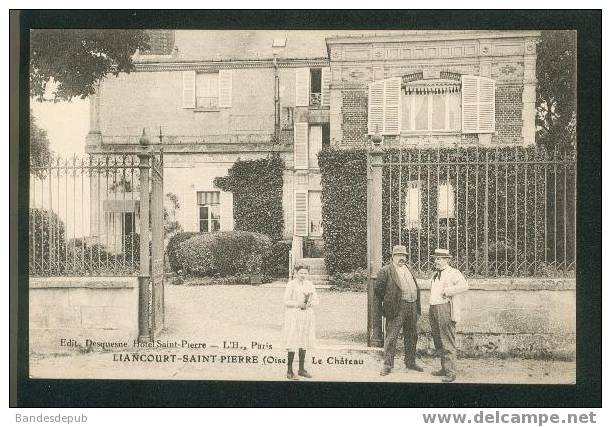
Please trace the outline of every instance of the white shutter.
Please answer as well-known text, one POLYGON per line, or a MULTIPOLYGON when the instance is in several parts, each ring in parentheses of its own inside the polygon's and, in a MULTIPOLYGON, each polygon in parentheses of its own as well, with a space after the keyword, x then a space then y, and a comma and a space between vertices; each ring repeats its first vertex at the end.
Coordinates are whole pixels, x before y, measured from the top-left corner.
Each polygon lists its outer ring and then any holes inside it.
POLYGON ((464 133, 493 133, 495 129, 495 85, 494 80, 483 77, 470 76, 462 75, 462 128, 464 133))
POLYGON ((195 108, 195 84, 196 76, 195 71, 183 71, 182 76, 182 104, 183 108, 195 108))
POLYGON ((308 169, 308 123, 294 123, 294 169, 308 169))
POLYGON ((372 135, 376 133, 376 130, 382 134, 383 129, 384 109, 384 80, 380 81, 374 81, 369 84, 368 111, 368 134, 372 135))
POLYGON ((495 85, 494 80, 480 76, 479 81, 479 99, 478 128, 479 133, 493 133, 495 130, 495 85))
POLYGON ((462 129, 463 133, 477 133, 478 129, 478 78, 475 76, 461 75, 462 85, 462 129))
POLYGON ((310 76, 310 72, 309 68, 296 68, 295 95, 295 106, 309 106, 309 96, 310 76))
POLYGON ((308 236, 308 190, 295 190, 294 195, 294 234, 298 236, 308 236))
POLYGON ((384 80, 384 119, 383 134, 388 135, 399 135, 401 127, 400 123, 401 117, 401 78, 393 78, 384 80))
POLYGON ((322 149, 322 126, 312 125, 309 129, 309 137, 308 141, 309 151, 309 155, 308 166, 314 168, 318 168, 318 154, 322 149))
POLYGON ((329 67, 323 67, 322 70, 321 85, 321 89, 322 93, 321 96, 321 102, 322 106, 330 106, 330 91, 331 75, 329 67))
POLYGON ((232 105, 232 70, 219 70, 219 108, 230 108, 232 105))

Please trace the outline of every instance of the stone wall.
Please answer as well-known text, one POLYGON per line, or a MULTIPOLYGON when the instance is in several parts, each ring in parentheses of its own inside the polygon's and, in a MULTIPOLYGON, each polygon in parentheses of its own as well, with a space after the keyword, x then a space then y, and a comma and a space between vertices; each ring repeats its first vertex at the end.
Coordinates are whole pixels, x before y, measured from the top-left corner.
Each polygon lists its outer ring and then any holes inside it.
MULTIPOLYGON (((462 355, 467 357, 498 356, 512 356, 530 358, 550 358, 566 360, 574 360, 575 355, 576 319, 575 279, 515 278, 500 278, 498 279, 469 279, 469 292, 460 296, 462 304, 461 321, 457 325, 457 342, 462 355)), ((422 315, 419 322, 420 335, 419 350, 432 355, 434 347, 431 339, 428 315, 430 282, 426 280, 419 280, 419 284, 422 289, 422 315)))
POLYGON ((137 277, 47 277, 43 278, 29 278, 29 336, 30 352, 49 351, 60 354, 71 352, 75 349, 69 347, 69 338, 84 343, 87 338, 98 341, 126 341, 130 343, 138 337, 138 299, 139 293, 137 277), (63 346, 61 339, 65 340, 63 346))

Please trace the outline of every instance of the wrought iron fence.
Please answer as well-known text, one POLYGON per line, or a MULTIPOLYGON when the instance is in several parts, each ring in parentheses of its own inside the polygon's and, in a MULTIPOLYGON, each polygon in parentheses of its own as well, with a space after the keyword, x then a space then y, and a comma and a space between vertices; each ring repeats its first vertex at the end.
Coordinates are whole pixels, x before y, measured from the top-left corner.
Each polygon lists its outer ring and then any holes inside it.
POLYGON ((438 247, 447 248, 453 253, 455 266, 470 276, 570 276, 574 274, 576 253, 576 160, 574 151, 546 150, 530 147, 497 147, 493 148, 463 147, 444 148, 440 146, 432 149, 414 148, 392 148, 385 154, 383 170, 383 240, 384 259, 389 259, 392 245, 401 244, 407 247, 410 263, 419 273, 428 274, 432 268, 431 252, 438 247))
POLYGON ((140 259, 139 240, 139 169, 138 158, 134 155, 123 155, 65 159, 49 159, 41 164, 30 164, 29 250, 29 274, 35 276, 100 275, 135 275, 139 270, 140 259))

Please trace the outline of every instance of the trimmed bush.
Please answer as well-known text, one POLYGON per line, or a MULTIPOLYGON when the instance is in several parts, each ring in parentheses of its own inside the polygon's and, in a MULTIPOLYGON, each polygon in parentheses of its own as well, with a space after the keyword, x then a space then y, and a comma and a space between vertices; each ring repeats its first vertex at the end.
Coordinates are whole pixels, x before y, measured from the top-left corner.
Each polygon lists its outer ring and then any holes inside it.
POLYGON ((168 242, 166 249, 169 264, 172 271, 177 272, 182 269, 182 264, 180 259, 178 258, 177 253, 179 247, 181 243, 199 234, 195 232, 180 232, 171 237, 168 242))
POLYGON ((178 264, 178 269, 189 275, 200 276, 218 276, 223 277, 243 274, 258 275, 262 274, 263 259, 268 256, 272 246, 272 240, 267 236, 257 233, 238 231, 222 231, 224 232, 206 233, 198 234, 180 243, 176 253, 178 264))
POLYGON ((359 269, 348 273, 336 273, 329 279, 330 289, 336 291, 349 291, 362 292, 367 291, 367 283, 368 277, 366 269, 359 269))
POLYGON ((267 275, 278 278, 284 278, 288 277, 289 271, 288 267, 289 259, 289 252, 291 248, 291 242, 281 241, 272 242, 272 247, 268 256, 263 259, 263 272, 267 275))

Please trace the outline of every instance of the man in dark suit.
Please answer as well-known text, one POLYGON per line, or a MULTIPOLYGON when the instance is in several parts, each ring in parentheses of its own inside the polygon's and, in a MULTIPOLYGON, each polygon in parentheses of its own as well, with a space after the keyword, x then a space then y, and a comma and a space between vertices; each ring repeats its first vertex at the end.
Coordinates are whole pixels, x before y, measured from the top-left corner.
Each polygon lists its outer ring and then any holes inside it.
POLYGON ((416 364, 416 348, 418 336, 417 329, 417 320, 421 312, 420 303, 420 291, 415 278, 406 263, 407 253, 405 246, 398 245, 393 247, 392 254, 392 262, 384 267, 378 272, 375 290, 375 294, 382 302, 382 312, 386 319, 386 335, 384 343, 384 365, 379 375, 385 376, 389 374, 394 366, 394 358, 396 350, 396 343, 400 333, 403 329, 405 358, 405 367, 422 373, 422 368, 416 364))

